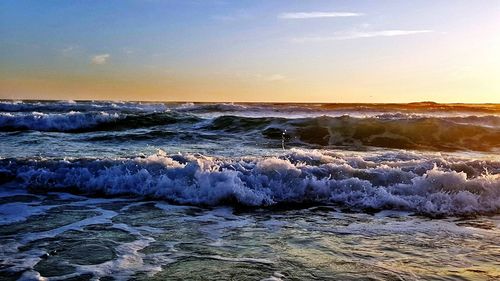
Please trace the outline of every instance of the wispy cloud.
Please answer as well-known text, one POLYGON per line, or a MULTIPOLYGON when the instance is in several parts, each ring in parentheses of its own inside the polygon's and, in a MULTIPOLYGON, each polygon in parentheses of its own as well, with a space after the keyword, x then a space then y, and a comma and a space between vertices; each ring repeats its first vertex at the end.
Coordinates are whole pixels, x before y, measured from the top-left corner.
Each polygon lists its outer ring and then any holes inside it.
POLYGON ((71 57, 76 55, 74 54, 81 52, 81 48, 77 45, 70 45, 61 49, 60 51, 62 55, 62 56, 67 57, 71 57))
POLYGON ((91 63, 97 65, 102 65, 107 63, 110 57, 110 54, 100 54, 98 55, 94 55, 91 59, 91 63))
POLYGON ((365 15, 363 13, 347 12, 288 12, 286 13, 282 13, 278 15, 278 18, 283 19, 308 19, 325 18, 346 17, 354 17, 361 16, 365 15))
POLYGON ((292 42, 300 43, 311 42, 319 42, 332 41, 354 39, 365 38, 382 37, 386 37, 403 36, 435 32, 432 30, 382 30, 378 31, 366 31, 342 32, 338 32, 331 36, 323 36, 303 37, 293 38, 292 42))

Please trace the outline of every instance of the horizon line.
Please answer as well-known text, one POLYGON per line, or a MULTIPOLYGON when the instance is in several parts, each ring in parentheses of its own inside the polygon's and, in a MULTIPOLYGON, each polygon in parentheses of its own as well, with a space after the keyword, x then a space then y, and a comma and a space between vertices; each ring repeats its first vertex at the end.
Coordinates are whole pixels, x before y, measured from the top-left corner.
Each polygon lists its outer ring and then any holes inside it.
POLYGON ((424 104, 449 105, 500 105, 500 103, 490 102, 447 102, 423 101, 401 102, 324 102, 316 101, 308 102, 288 101, 290 102, 282 101, 201 101, 173 100, 169 101, 161 100, 125 100, 103 99, 32 99, 28 98, 24 99, 18 99, 0 98, 0 101, 19 101, 23 102, 25 101, 34 102, 38 101, 42 102, 61 101, 90 102, 134 102, 141 103, 139 102, 148 103, 193 103, 197 104, 206 103, 222 103, 245 104, 345 104, 347 105, 352 104, 392 105, 424 104))

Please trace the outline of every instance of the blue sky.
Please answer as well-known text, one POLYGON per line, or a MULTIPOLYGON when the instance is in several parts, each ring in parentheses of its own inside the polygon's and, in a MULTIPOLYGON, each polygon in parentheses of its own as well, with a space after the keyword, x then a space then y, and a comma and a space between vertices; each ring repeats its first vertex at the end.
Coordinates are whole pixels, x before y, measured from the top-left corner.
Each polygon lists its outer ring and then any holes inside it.
POLYGON ((0 75, 0 98, 67 98, 180 100, 283 101, 357 101, 394 102, 432 99, 447 102, 500 102, 500 88, 494 80, 500 73, 499 43, 500 21, 500 1, 222 1, 197 1, 193 0, 175 1, 144 0, 139 1, 41 1, 5 0, 0 3, 0 75))

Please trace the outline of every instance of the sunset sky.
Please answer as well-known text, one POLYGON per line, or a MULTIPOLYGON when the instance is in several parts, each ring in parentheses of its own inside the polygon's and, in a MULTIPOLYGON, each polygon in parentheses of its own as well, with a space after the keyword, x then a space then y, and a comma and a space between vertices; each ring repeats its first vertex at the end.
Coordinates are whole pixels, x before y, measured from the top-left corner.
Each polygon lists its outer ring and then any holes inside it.
POLYGON ((188 101, 270 101, 293 102, 411 102, 415 101, 500 103, 500 1, 383 1, 223 0, 49 1, 1 0, 0 8, 0 98, 17 99, 90 99, 188 101))

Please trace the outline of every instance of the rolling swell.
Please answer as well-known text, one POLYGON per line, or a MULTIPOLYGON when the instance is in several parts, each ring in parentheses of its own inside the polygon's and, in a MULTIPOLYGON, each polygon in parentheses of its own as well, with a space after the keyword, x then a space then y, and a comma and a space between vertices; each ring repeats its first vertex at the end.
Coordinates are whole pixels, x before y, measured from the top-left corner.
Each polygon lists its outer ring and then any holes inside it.
POLYGON ((158 112, 166 110, 166 105, 161 103, 148 103, 126 102, 107 102, 77 101, 79 102, 71 101, 59 101, 55 102, 41 101, 0 101, 0 112, 62 112, 79 111, 83 112, 100 111, 104 111, 108 112, 112 111, 117 112, 158 112))
POLYGON ((150 130, 138 138, 146 140, 163 135, 152 127, 174 124, 184 124, 208 134, 231 134, 237 136, 255 136, 262 139, 257 141, 275 140, 280 143, 283 138, 287 146, 336 147, 343 147, 353 149, 362 149, 366 146, 405 149, 457 151, 461 150, 484 151, 494 151, 500 149, 500 117, 496 116, 430 117, 401 114, 388 114, 372 117, 359 118, 345 115, 338 117, 325 116, 301 118, 267 117, 247 117, 231 115, 223 115, 209 119, 185 112, 170 111, 158 112, 140 112, 130 113, 93 111, 89 112, 72 111, 61 113, 21 112, 0 112, 0 131, 23 131, 30 130, 74 133, 100 131, 112 131, 144 128, 150 130))
POLYGON ((49 113, 34 112, 25 114, 0 113, 0 131, 17 131, 32 130, 56 132, 77 132, 106 131, 127 129, 142 128, 161 125, 173 124, 182 122, 191 123, 199 121, 199 118, 190 115, 171 112, 143 113, 125 114, 101 112, 79 112, 57 113, 49 113))
POLYGON ((3 183, 12 181, 34 192, 59 191, 83 192, 91 194, 143 196, 166 200, 181 204, 206 205, 233 205, 263 207, 281 204, 332 204, 356 211, 371 210, 403 210, 431 216, 448 215, 499 214, 500 207, 500 162, 484 161, 477 163, 473 161, 422 157, 415 158, 410 155, 382 155, 364 158, 316 151, 293 150, 284 156, 273 157, 217 158, 198 155, 154 155, 142 158, 56 160, 34 160, 8 159, 0 160, 0 175, 3 183), (484 173, 485 167, 494 173, 484 173), (462 171, 462 167, 469 167, 467 172, 462 171))
POLYGON ((468 150, 487 151, 500 147, 500 129, 468 124, 462 124, 440 118, 429 118, 386 120, 375 118, 363 118, 341 117, 335 118, 321 117, 295 124, 295 131, 299 138, 307 143, 324 145, 371 146, 380 147, 410 149, 449 150, 468 150))
POLYGON ((326 146, 341 146, 358 147, 369 146, 408 149, 443 150, 451 151, 458 150, 465 150, 488 151, 500 148, 500 128, 491 125, 498 121, 496 116, 484 117, 453 117, 449 118, 427 117, 398 119, 390 118, 356 118, 347 116, 337 117, 324 116, 320 117, 292 119, 266 117, 260 118, 255 118, 232 116, 220 116, 204 129, 213 130, 221 130, 231 132, 238 132, 243 134, 260 132, 263 136, 273 139, 280 139, 284 136, 289 144, 298 144, 297 141, 307 145, 326 146), (477 125, 481 122, 488 121, 487 126, 477 125))

